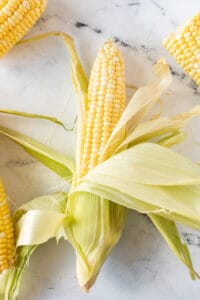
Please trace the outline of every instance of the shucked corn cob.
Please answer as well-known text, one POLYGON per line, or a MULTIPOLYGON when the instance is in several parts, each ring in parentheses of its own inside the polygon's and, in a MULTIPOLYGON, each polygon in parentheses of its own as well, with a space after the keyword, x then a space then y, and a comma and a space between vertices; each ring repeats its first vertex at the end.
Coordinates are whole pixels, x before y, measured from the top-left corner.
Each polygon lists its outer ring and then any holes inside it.
POLYGON ((163 41, 163 45, 176 60, 188 75, 200 86, 200 11, 194 17, 185 24, 177 29, 177 31, 171 34, 163 41))
MULTIPOLYGON (((124 68, 123 60, 119 51, 111 41, 109 40, 99 52, 91 73, 88 90, 88 99, 86 111, 86 119, 84 124, 82 144, 80 154, 80 166, 78 166, 78 179, 81 179, 87 172, 93 168, 103 160, 102 152, 115 126, 121 115, 125 105, 125 91, 124 68)), ((69 197, 67 212, 76 222, 71 225, 69 233, 69 238, 77 252, 77 274, 80 284, 83 289, 88 290, 93 284, 100 269, 106 258, 120 237, 125 223, 127 212, 126 208, 92 194, 83 193, 77 197, 69 197)))
POLYGON ((0 3, 0 57, 7 53, 32 27, 41 15, 46 7, 47 0, 2 0, 0 3))
POLYGON ((10 269, 14 264, 15 262, 15 246, 14 233, 12 221, 6 195, 1 180, 0 181, 0 273, 10 269))
POLYGON ((124 67, 123 60, 120 53, 111 41, 108 41, 99 52, 91 72, 88 90, 88 108, 86 120, 85 133, 83 140, 83 149, 81 155, 81 164, 80 177, 84 176, 89 170, 93 168, 102 161, 102 152, 117 122, 118 121, 125 106, 125 94, 124 71, 124 67))

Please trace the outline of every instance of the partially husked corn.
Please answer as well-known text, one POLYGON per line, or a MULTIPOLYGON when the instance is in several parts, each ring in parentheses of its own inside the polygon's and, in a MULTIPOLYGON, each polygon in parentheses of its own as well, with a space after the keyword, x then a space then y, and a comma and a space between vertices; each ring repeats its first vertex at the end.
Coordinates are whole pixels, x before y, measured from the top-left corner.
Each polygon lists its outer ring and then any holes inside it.
MULTIPOLYGON (((123 59, 120 52, 112 41, 107 41, 99 51, 91 72, 87 94, 87 100, 85 104, 84 116, 80 116, 83 121, 83 125, 81 129, 81 145, 78 152, 79 154, 77 168, 77 181, 82 180, 85 175, 97 165, 105 160, 104 155, 104 150, 111 135, 113 130, 122 114, 125 106, 125 90, 124 67, 123 59)), ((76 250, 77 254, 77 276, 80 285, 84 290, 88 291, 95 281, 101 267, 111 250, 118 241, 124 228, 127 214, 127 209, 124 207, 91 193, 82 193, 74 197, 70 197, 67 206, 67 214, 70 215, 75 222, 70 225, 68 233, 70 241, 76 250)))
POLYGON ((0 273, 1 273, 10 269, 15 263, 16 250, 15 245, 14 230, 10 212, 10 209, 7 201, 7 197, 2 183, 0 179, 0 273))
POLYGON ((86 124, 84 133, 83 146, 81 157, 81 164, 80 177, 84 176, 89 171, 102 161, 102 153, 109 138, 125 107, 125 91, 124 68, 123 60, 120 52, 110 40, 100 50, 93 66, 91 73, 88 90, 88 108, 86 118, 86 124))
POLYGON ((171 34, 163 41, 163 45, 176 60, 188 75, 200 86, 200 11, 195 16, 184 25, 179 27, 175 32, 171 34))
POLYGON ((0 57, 7 53, 16 43, 20 41, 23 36, 31 29, 34 24, 39 18, 43 12, 47 4, 47 0, 2 0, 0 3, 0 57))

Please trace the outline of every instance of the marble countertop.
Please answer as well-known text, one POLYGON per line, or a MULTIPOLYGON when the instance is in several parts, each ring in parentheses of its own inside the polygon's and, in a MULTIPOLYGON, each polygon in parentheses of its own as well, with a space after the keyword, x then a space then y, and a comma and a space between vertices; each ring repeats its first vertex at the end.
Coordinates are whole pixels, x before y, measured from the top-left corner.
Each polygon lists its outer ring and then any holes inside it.
MULTIPOLYGON (((145 84, 150 75, 152 65, 163 55, 172 68, 173 82, 167 94, 163 98, 166 115, 183 111, 200 102, 200 89, 186 76, 175 62, 161 46, 161 41, 180 24, 199 10, 199 1, 193 0, 174 1, 170 0, 84 0, 49 0, 48 6, 43 16, 29 34, 29 36, 52 30, 62 30, 72 35, 75 39, 84 66, 88 75, 98 49, 106 39, 112 38, 116 41, 125 58, 126 70, 126 83, 138 86, 145 84)), ((191 299, 196 300, 200 297, 200 283, 191 281, 185 268, 170 251, 153 225, 149 222, 148 218, 135 212, 130 212, 124 234, 122 238, 106 262, 95 285, 87 295, 79 290, 75 274, 75 258, 74 251, 68 243, 61 241, 57 247, 55 242, 51 241, 38 249, 31 259, 29 269, 25 272, 23 285, 19 300, 101 300, 105 299, 126 300, 132 299, 137 300, 187 300, 191 299)), ((5 58, 0 61, 0 74, 1 108, 9 108, 31 112, 51 115, 60 118, 67 126, 71 127, 76 116, 76 101, 69 74, 69 58, 62 42, 57 38, 51 38, 43 41, 15 47, 5 58)), ((0 164, 0 174, 4 180, 7 192, 12 202, 13 209, 35 197, 56 191, 63 186, 63 182, 50 171, 35 161, 20 148, 2 136, 0 142, 1 151, 0 164)), ((1 124, 14 128, 35 137, 63 153, 74 155, 75 133, 71 132, 67 133, 57 126, 44 121, 32 120, 25 120, 21 118, 1 115, 1 124)), ((195 119, 188 129, 189 139, 177 149, 195 161, 200 161, 199 148, 200 139, 199 130, 199 123, 195 119)), ((200 272, 200 234, 181 227, 183 236, 190 246, 194 262, 200 272)), ((130 97, 132 91, 128 90, 127 93, 130 97)))

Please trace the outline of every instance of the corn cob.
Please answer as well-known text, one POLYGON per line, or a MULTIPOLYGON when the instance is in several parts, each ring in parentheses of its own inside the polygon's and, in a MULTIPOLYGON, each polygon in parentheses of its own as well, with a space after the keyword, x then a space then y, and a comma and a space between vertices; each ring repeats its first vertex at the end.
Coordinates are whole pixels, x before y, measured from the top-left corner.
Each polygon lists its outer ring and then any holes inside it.
POLYGON ((0 180, 0 273, 1 273, 10 269, 14 266, 16 253, 15 252, 15 245, 14 232, 13 225, 10 213, 9 205, 8 204, 7 199, 3 186, 2 182, 0 180))
POLYGON ((95 167, 99 163, 103 161, 102 153, 109 138, 125 107, 125 94, 124 71, 124 66, 121 54, 116 48, 112 42, 109 40, 99 52, 91 72, 88 90, 88 108, 86 120, 85 135, 83 142, 83 147, 81 155, 81 164, 80 177, 84 176, 88 171, 95 167))
POLYGON ((188 75, 200 86, 200 11, 194 17, 185 24, 177 29, 177 31, 171 34, 163 41, 163 45, 176 60, 188 75))
POLYGON ((0 57, 7 53, 32 27, 41 15, 46 7, 47 0, 2 0, 0 4, 0 57))
MULTIPOLYGON (((89 82, 86 115, 83 132, 83 137, 80 150, 80 165, 77 171, 79 181, 86 173, 104 160, 102 154, 105 146, 115 126, 121 115, 125 105, 125 93, 124 64, 120 53, 112 42, 109 40, 99 52, 92 69, 89 82)), ((121 206, 99 197, 93 194, 82 193, 76 197, 69 197, 68 203, 67 212, 76 222, 71 224, 68 234, 69 238, 77 253, 77 275, 80 285, 83 289, 88 290, 93 284, 102 265, 112 249, 119 239, 123 230, 127 213, 127 209, 121 206)))

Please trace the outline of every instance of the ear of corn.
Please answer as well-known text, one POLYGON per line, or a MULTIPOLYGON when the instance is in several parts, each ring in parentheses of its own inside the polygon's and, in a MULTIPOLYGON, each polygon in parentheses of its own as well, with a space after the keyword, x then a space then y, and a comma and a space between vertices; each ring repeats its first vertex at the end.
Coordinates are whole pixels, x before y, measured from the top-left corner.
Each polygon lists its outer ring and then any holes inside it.
POLYGON ((184 25, 179 27, 175 32, 171 34, 163 41, 163 45, 176 60, 188 75, 200 86, 200 11, 195 16, 184 25))
MULTIPOLYGON (((86 113, 85 127, 83 129, 83 134, 82 145, 80 153, 80 167, 77 171, 79 181, 88 171, 92 169, 102 161, 102 152, 110 136, 112 131, 120 117, 124 108, 125 102, 124 64, 120 53, 112 42, 109 40, 99 52, 91 72, 88 91, 88 105, 86 113)), ((104 261, 120 237, 126 220, 127 209, 119 205, 117 205, 107 200, 92 194, 83 193, 76 197, 71 197, 68 202, 67 212, 75 221, 70 227, 69 232, 69 237, 77 253, 77 275, 82 288, 88 290, 94 282, 99 271, 104 261)))
POLYGON ((94 63, 91 73, 88 90, 88 107, 84 131, 83 143, 80 155, 81 156, 80 163, 80 172, 79 177, 84 176, 88 171, 92 169, 103 160, 102 153, 110 136, 124 109, 125 105, 125 94, 124 71, 124 67, 123 60, 120 53, 111 41, 108 41, 99 52, 97 58, 94 63))
POLYGON ((16 43, 20 41, 23 36, 31 29, 34 24, 39 18, 43 12, 47 4, 47 0, 12 0, 6 1, 8 0, 2 0, 0 6, 0 57, 7 53, 16 43))
POLYGON ((9 205, 8 204, 6 195, 1 180, 0 181, 0 273, 2 273, 10 269, 14 266, 15 262, 15 245, 14 232, 13 225, 10 213, 9 205))

